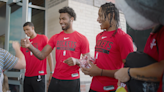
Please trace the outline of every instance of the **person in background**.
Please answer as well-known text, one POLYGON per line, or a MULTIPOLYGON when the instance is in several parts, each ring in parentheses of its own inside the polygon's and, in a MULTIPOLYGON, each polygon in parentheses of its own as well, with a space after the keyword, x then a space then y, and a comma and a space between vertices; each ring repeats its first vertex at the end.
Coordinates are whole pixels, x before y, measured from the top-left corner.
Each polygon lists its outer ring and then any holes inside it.
MULTIPOLYGON (((47 56, 47 59, 45 58, 46 59, 41 60, 37 59, 33 54, 28 48, 25 48, 21 47, 21 50, 25 56, 26 60, 26 68, 24 82, 24 92, 45 92, 45 76, 47 73, 47 60, 48 60, 49 65, 51 73, 49 78, 49 82, 51 80, 54 66, 53 63, 53 61, 51 53, 47 56)), ((46 46, 48 42, 48 38, 44 35, 38 34, 35 32, 35 30, 34 26, 32 22, 26 22, 25 24, 24 22, 23 28, 25 33, 29 38, 30 43, 37 49, 41 51, 44 47, 45 46, 46 46)))

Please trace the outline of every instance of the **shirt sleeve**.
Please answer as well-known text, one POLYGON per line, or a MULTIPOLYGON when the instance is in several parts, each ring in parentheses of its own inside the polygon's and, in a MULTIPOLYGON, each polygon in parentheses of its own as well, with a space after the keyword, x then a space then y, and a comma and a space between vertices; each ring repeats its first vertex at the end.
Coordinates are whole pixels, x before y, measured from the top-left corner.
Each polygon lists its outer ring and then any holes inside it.
POLYGON ((48 46, 49 44, 52 48, 52 49, 57 46, 55 45, 56 43, 56 41, 57 35, 53 35, 55 36, 52 36, 48 42, 48 46))
POLYGON ((133 42, 131 37, 127 34, 123 35, 119 38, 119 41, 118 41, 121 54, 121 58, 124 59, 126 59, 127 55, 131 52, 133 52, 134 48, 133 50, 133 42))
POLYGON ((89 48, 89 44, 88 39, 84 36, 82 40, 81 49, 81 53, 84 54, 89 53, 90 52, 89 48))
POLYGON ((8 70, 12 69, 16 64, 18 62, 18 58, 8 52, 9 51, 4 50, 4 59, 3 57, 4 63, 3 61, 4 65, 3 69, 8 70))

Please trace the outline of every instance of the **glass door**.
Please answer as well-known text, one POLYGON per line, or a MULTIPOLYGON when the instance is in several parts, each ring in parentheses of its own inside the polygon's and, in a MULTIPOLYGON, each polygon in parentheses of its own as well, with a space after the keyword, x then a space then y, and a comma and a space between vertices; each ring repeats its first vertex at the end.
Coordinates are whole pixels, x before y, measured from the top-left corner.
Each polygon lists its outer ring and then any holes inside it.
MULTIPOLYGON (((10 4, 6 3, 8 4, 7 7, 6 15, 8 16, 8 22, 6 23, 8 27, 8 41, 4 41, 8 43, 8 48, 7 50, 11 53, 15 55, 15 52, 13 48, 12 47, 12 43, 13 41, 17 41, 21 42, 19 41, 24 37, 25 37, 23 29, 22 16, 23 12, 22 14, 22 6, 19 5, 15 3, 14 4, 10 4)), ((26 70, 22 69, 20 70, 16 69, 12 69, 12 70, 5 71, 5 73, 8 77, 9 88, 11 92, 23 92, 23 87, 24 71, 26 70)))

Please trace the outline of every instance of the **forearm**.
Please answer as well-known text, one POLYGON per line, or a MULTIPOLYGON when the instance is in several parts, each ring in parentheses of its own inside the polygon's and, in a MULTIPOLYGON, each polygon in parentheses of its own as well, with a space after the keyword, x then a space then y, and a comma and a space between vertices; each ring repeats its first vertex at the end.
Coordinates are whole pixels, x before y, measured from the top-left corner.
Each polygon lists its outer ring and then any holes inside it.
POLYGON ((24 61, 23 63, 25 63, 25 57, 24 56, 20 49, 19 49, 15 50, 16 55, 15 53, 15 56, 19 58, 21 61, 24 61))
POLYGON ((52 59, 52 54, 50 53, 47 58, 48 60, 49 67, 51 72, 52 72, 54 68, 53 57, 52 59))
POLYGON ((139 68, 134 68, 130 69, 130 75, 134 78, 139 80, 150 81, 156 82, 160 81, 160 78, 163 72, 164 68, 164 61, 160 61, 162 62, 158 62, 145 67, 139 68))
POLYGON ((44 56, 44 54, 33 46, 34 45, 30 45, 28 48, 34 55, 35 56, 40 60, 42 60, 46 58, 46 56, 44 56))
POLYGON ((117 70, 109 70, 101 69, 100 77, 101 76, 105 76, 114 78, 114 75, 117 70))
MULTIPOLYGON (((18 57, 18 58, 20 62, 21 60, 20 65, 24 68, 26 64, 25 58, 23 54, 20 49, 16 49, 18 50, 15 50, 15 54, 16 52, 15 56, 18 57)), ((22 69, 22 68, 21 67, 21 69, 22 69)))

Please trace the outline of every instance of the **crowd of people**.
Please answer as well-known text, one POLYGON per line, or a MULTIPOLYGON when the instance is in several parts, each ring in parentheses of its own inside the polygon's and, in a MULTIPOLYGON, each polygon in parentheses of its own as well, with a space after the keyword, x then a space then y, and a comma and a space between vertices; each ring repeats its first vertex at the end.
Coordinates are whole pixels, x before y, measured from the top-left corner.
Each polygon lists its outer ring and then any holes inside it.
MULTIPOLYGON (((21 39, 21 43, 13 42, 13 47, 17 55, 14 56, 4 49, 0 49, 0 75, 3 75, 3 70, 8 70, 13 68, 20 69, 26 69, 24 81, 23 86, 24 92, 45 92, 45 76, 47 73, 46 68, 47 70, 46 64, 48 60, 50 71, 50 75, 49 79, 48 92, 80 92, 80 79, 79 68, 81 68, 81 71, 86 75, 92 76, 92 79, 90 87, 89 92, 116 92, 118 86, 122 83, 126 83, 131 80, 131 78, 142 81, 147 82, 161 82, 157 90, 150 90, 152 86, 149 88, 143 90, 140 92, 164 92, 164 84, 162 88, 162 79, 164 80, 162 76, 164 72, 164 42, 164 10, 160 9, 163 7, 164 1, 160 0, 151 0, 152 2, 140 0, 114 0, 117 2, 115 4, 110 2, 104 4, 99 8, 97 22, 100 23, 100 27, 103 31, 96 35, 96 40, 94 60, 94 63, 89 60, 91 59, 86 59, 87 63, 90 67, 81 67, 82 62, 81 58, 87 57, 91 58, 90 53, 89 47, 89 43, 87 39, 84 35, 73 29, 73 23, 76 19, 76 14, 74 10, 70 7, 64 7, 59 10, 60 15, 59 20, 62 30, 59 34, 55 34, 49 39, 44 35, 36 34, 33 22, 28 22, 24 23, 23 27, 24 33, 30 38, 21 39), (123 68, 126 61, 127 56, 134 51, 134 46, 132 38, 119 27, 120 18, 119 15, 119 9, 124 13, 126 20, 130 27, 137 30, 143 30, 152 28, 152 31, 146 43, 145 48, 143 52, 145 53, 157 61, 155 63, 138 68, 131 68, 131 66, 123 68), (55 54, 56 64, 54 69, 53 61, 51 53, 55 48, 55 54)), ((130 86, 127 86, 126 92, 131 92, 129 89, 130 86)), ((2 86, 3 80, 0 84, 0 92, 1 92, 2 86)))

